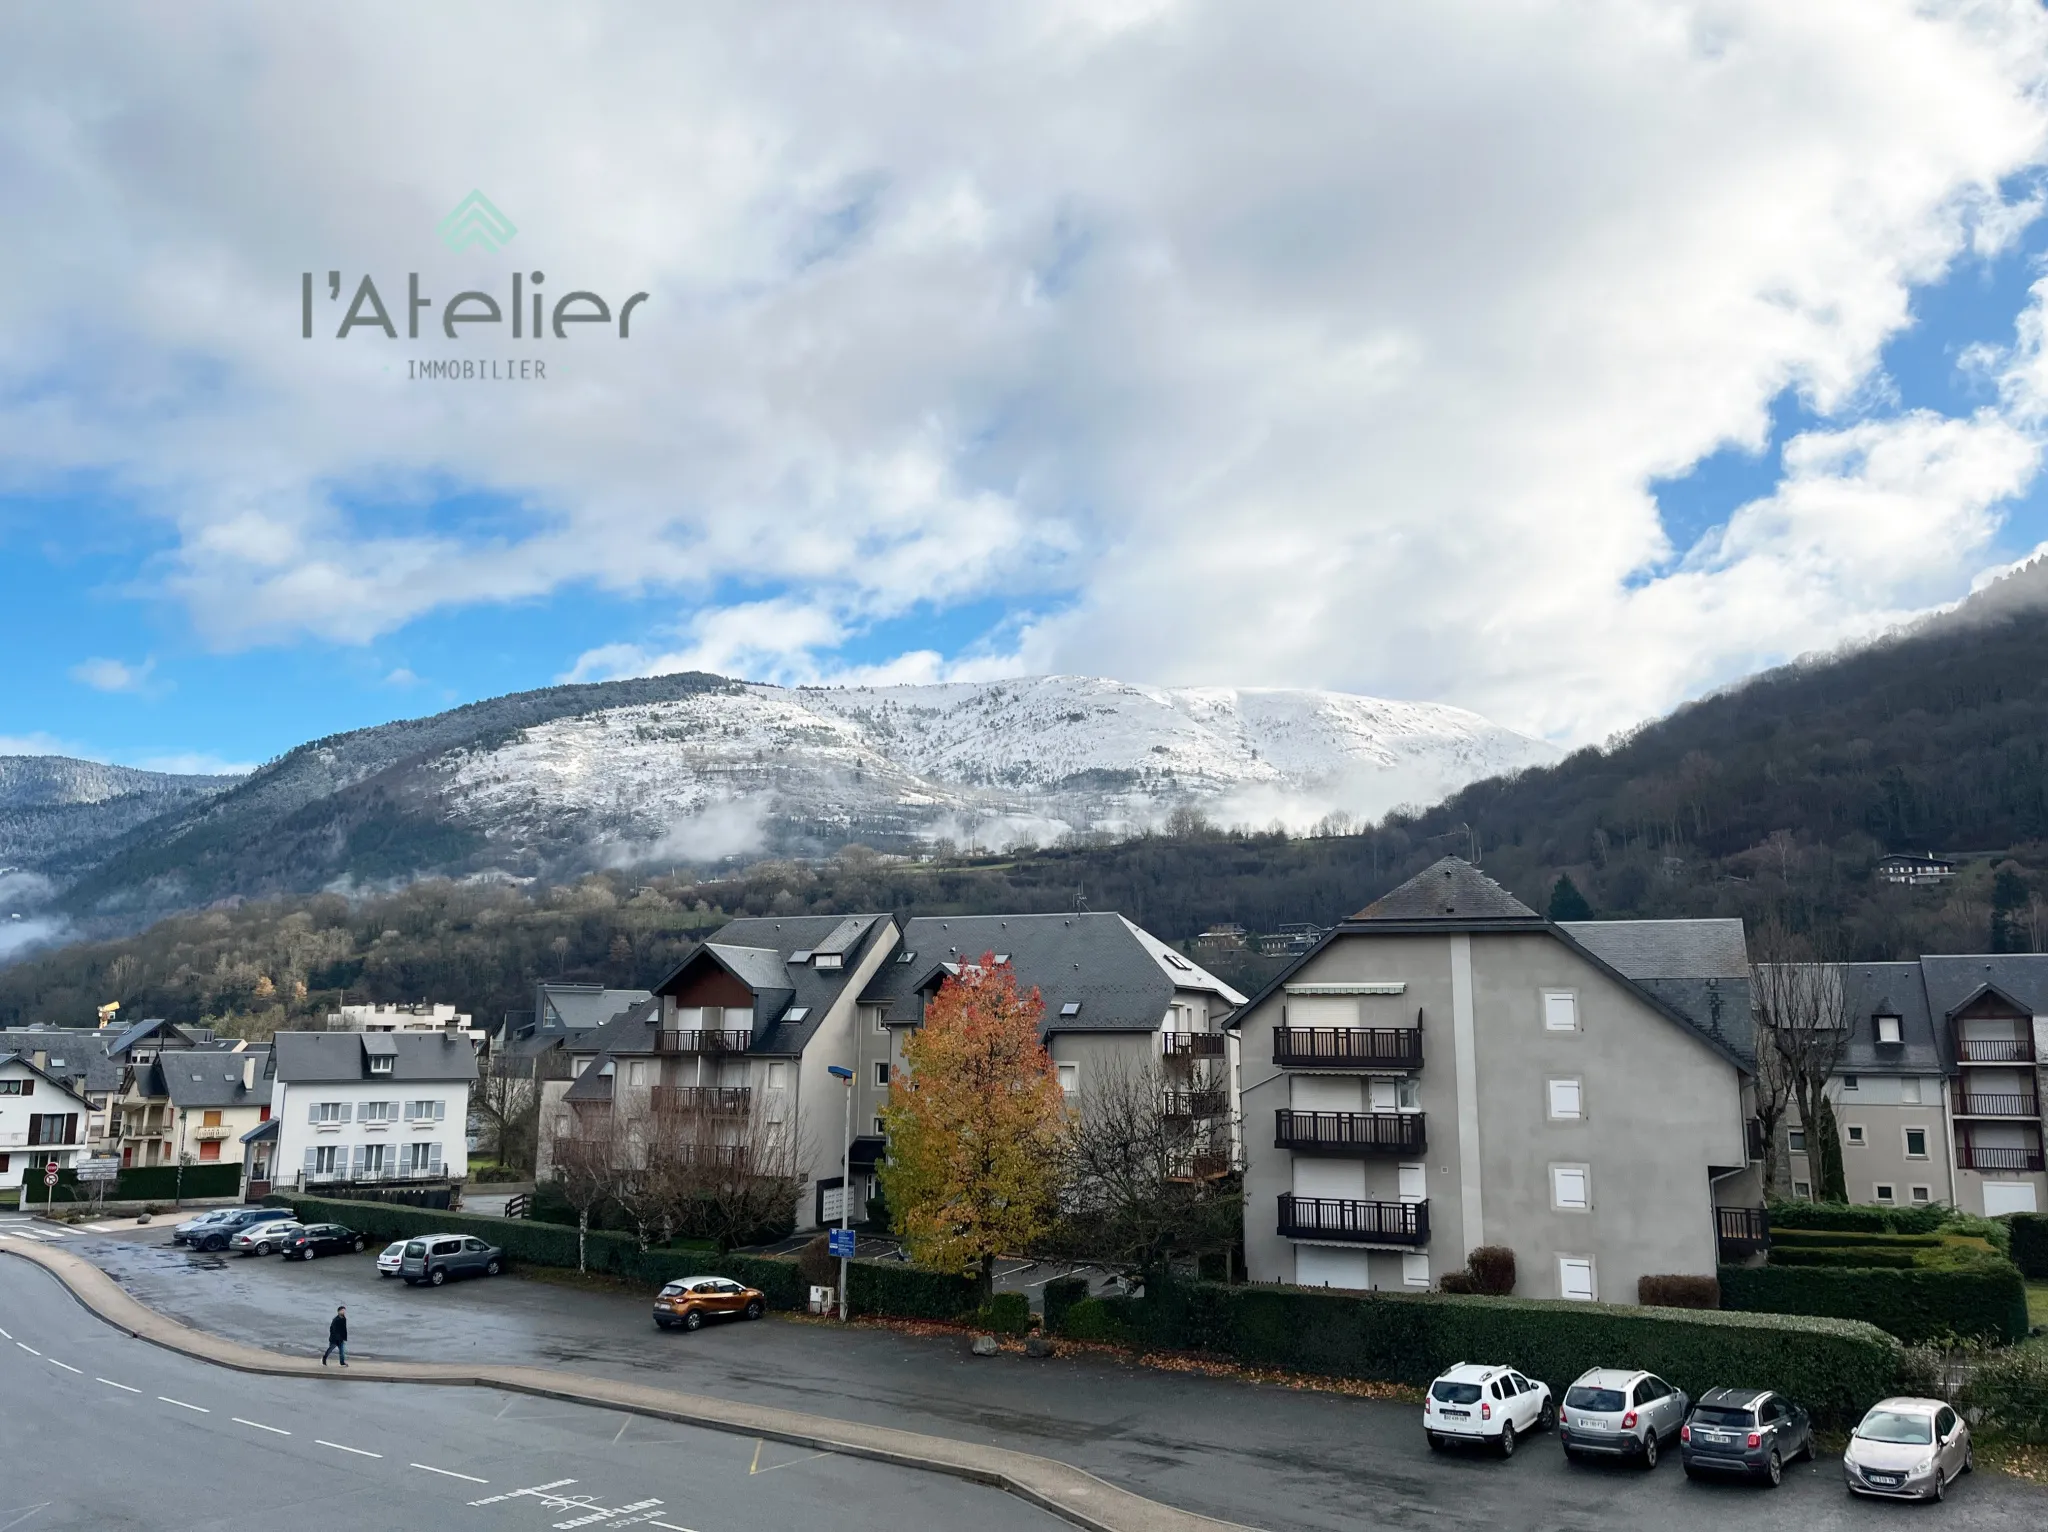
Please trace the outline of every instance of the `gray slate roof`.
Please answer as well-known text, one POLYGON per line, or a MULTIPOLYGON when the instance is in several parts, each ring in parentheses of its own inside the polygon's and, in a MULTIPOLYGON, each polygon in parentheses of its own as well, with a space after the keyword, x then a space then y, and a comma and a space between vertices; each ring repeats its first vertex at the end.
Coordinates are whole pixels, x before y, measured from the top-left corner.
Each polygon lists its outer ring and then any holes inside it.
POLYGON ((1456 857, 1445 857, 1348 918, 1352 922, 1433 920, 1442 919, 1524 919, 1541 923, 1542 917, 1472 865, 1456 857))
POLYGON ((921 1022, 926 997, 936 990, 951 966, 1006 953, 1020 989, 1038 988, 1044 1004, 1041 1037, 1058 1032, 1154 1031, 1160 1027, 1177 989, 1201 990, 1236 1005, 1244 998, 1186 958, 1112 911, 1068 914, 920 917, 907 922, 896 954, 878 972, 860 997, 863 1004, 883 1006, 886 1023, 904 1025, 921 1022), (1080 1005, 1073 1017, 1060 1014, 1067 1004, 1080 1005))
POLYGON ((537 1031, 550 1033, 586 1031, 601 1025, 648 998, 647 990, 603 988, 595 985, 558 983, 543 981, 536 987, 537 1031))
POLYGON ((1844 1003, 1851 1033, 1839 1068, 1849 1073, 1943 1074, 1944 1051, 1934 1014, 1929 1011, 1921 962, 1851 963, 1844 970, 1844 1003), (1897 1014, 1901 1019, 1901 1045, 1878 1045, 1873 1018, 1880 1014, 1897 1014))
POLYGON ((77 1099, 83 1100, 76 1085, 69 1081, 54 1076, 35 1065, 32 1058, 24 1052, 0 1053, 0 1065, 16 1063, 52 1086, 77 1099))
POLYGON ((1738 918, 1584 921, 1559 923, 1574 939, 1629 977, 1748 979, 1750 970, 1742 920, 1738 918))
POLYGON ((266 1074, 269 1048, 251 1048, 238 1054, 209 1049, 164 1050, 148 1068, 141 1085, 145 1095, 168 1098, 179 1109, 228 1108, 262 1104, 270 1099, 270 1081, 266 1074), (254 1060, 253 1082, 246 1090, 243 1085, 245 1061, 254 1060))
POLYGON ((272 1062, 274 1075, 289 1085, 349 1082, 422 1082, 474 1081, 477 1077, 475 1050, 467 1037, 439 1032, 374 1034, 391 1041, 395 1062, 390 1074, 370 1074, 363 1034, 344 1032, 279 1032, 273 1040, 272 1062))
POLYGON ((0 1054, 17 1052, 30 1061, 38 1051, 46 1055, 46 1073, 66 1081, 73 1088, 95 1095, 109 1094, 121 1087, 123 1063, 108 1054, 109 1031, 95 1028, 38 1028, 0 1029, 0 1054))
POLYGON ((887 914, 741 918, 728 923, 654 988, 657 995, 664 994, 699 961, 717 961, 756 992, 753 1053, 786 1055, 799 1054, 822 1024, 828 1010, 841 997, 873 941, 892 924, 887 914), (796 953, 822 951, 842 954, 842 968, 820 970, 810 964, 789 962, 796 953), (800 1022, 783 1019, 797 1007, 806 1012, 800 1022))

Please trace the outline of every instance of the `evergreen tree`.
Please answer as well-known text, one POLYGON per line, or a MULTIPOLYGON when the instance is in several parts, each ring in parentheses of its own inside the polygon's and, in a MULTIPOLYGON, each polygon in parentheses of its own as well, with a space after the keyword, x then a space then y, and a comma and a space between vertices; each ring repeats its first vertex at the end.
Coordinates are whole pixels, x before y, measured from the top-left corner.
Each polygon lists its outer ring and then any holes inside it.
POLYGON ((1551 890, 1547 913, 1549 919, 1555 922, 1582 921, 1593 918, 1593 910, 1568 874, 1560 874, 1551 890))
POLYGON ((1995 953, 2026 952, 2030 946, 2021 914, 2028 906, 2029 892, 2023 875, 2015 863, 2008 861, 1996 868, 1993 884, 1990 935, 1990 950, 1995 953))

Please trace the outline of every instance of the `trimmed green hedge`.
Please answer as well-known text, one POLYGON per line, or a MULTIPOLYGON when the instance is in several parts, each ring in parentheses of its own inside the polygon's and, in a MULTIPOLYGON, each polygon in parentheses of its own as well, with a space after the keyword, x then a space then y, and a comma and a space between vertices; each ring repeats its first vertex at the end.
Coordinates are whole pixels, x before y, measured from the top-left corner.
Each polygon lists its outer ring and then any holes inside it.
MULTIPOLYGON (((237 1196, 241 1190, 243 1167, 238 1163, 229 1164, 211 1163, 185 1166, 181 1184, 177 1165, 132 1167, 121 1170, 116 1181, 106 1189, 106 1199, 121 1201, 157 1201, 168 1205, 178 1198, 194 1200, 237 1196)), ((80 1184, 72 1168, 61 1169, 55 1188, 44 1188, 40 1172, 33 1172, 27 1201, 32 1204, 43 1203, 46 1191, 54 1191, 56 1204, 91 1202, 94 1194, 91 1183, 80 1184)))
POLYGON ((1803 1230, 1830 1230, 1844 1232, 1929 1234, 1939 1231, 1950 1212, 1940 1205, 1895 1206, 1808 1202, 1783 1202, 1770 1204, 1767 1210, 1774 1241, 1779 1228, 1803 1230))
POLYGON ((2017 1267, 1995 1257, 1983 1256, 1971 1261, 1901 1270, 1872 1267, 1838 1268, 1776 1264, 1760 1267, 1723 1266, 1719 1273, 1724 1305, 1727 1309, 1788 1315, 1830 1316, 1869 1321, 1909 1345, 1948 1335, 1992 1337, 2009 1343, 2028 1333, 2025 1287, 2017 1267))
POLYGON ((1965 1387, 1963 1404, 1983 1412, 1981 1424, 1997 1434, 2028 1443, 2048 1443, 2048 1352, 2033 1346, 2012 1349, 1979 1365, 1965 1387))
POLYGON ((1774 1227, 1771 1231, 1772 1251, 1784 1248, 1843 1248, 1938 1249, 1944 1242, 1939 1234, 1833 1231, 1774 1227))
POLYGON ((808 1285, 795 1259, 738 1255, 734 1254, 717 1261, 718 1273, 761 1290, 770 1308, 802 1312, 808 1305, 808 1285))
POLYGON ((1785 1267, 1873 1268, 1908 1269, 1919 1267, 1922 1263, 1917 1251, 1866 1246, 1820 1247, 1774 1246, 1769 1255, 1769 1265, 1785 1267))
POLYGON ((1080 1277, 1066 1277, 1051 1280, 1045 1284, 1043 1301, 1045 1329, 1048 1334, 1064 1333, 1065 1317, 1074 1304, 1087 1299, 1090 1290, 1087 1279, 1080 1277))
POLYGON ((1028 1295, 1017 1292, 993 1293, 988 1302, 974 1314, 974 1323, 977 1328, 998 1335, 1022 1336, 1029 1330, 1031 1318, 1028 1295))
POLYGON ((1649 1369, 1696 1396, 1713 1386, 1772 1387, 1799 1401, 1826 1427, 1846 1425, 1892 1389, 1901 1354, 1897 1342, 1873 1326, 1849 1320, 1418 1293, 1335 1293, 1289 1287, 1158 1284, 1147 1298, 1084 1299, 1066 1310, 1062 1333, 1076 1339, 1132 1342, 1220 1355, 1250 1364, 1422 1386, 1457 1361, 1502 1361, 1547 1381, 1560 1396, 1569 1382, 1590 1367, 1624 1365, 1649 1369))
POLYGON ((850 1301, 854 1313, 949 1322, 974 1311, 980 1294, 977 1280, 956 1274, 929 1271, 899 1261, 854 1261, 850 1269, 850 1301))
POLYGON ((2032 1280, 2048 1280, 2048 1215, 2021 1213, 2012 1215, 2009 1222, 2011 1257, 2024 1276, 2032 1280))

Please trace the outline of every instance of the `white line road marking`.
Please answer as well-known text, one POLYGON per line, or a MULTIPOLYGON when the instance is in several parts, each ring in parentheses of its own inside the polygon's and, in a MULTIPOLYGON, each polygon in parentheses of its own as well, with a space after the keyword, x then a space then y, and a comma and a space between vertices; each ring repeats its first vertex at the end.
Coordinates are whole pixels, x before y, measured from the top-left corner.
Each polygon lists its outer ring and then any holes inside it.
POLYGON ((210 1409, 198 1406, 166 1396, 157 1396, 160 1401, 198 1413, 210 1413, 210 1409))
POLYGON ((355 1448, 321 1439, 316 1439, 316 1444, 353 1454, 374 1458, 381 1458, 382 1454, 355 1448))
POLYGON ((82 1370, 75 1367, 52 1358, 44 1358, 52 1362, 52 1364, 78 1375, 82 1375, 82 1370))
POLYGON ((572 1478, 566 1478, 470 1502, 472 1506, 487 1505, 525 1496, 545 1496, 546 1492, 578 1482, 572 1478))
POLYGON ((234 1422, 276 1434, 291 1435, 290 1431, 239 1417, 230 1417, 234 1422))
POLYGON ((33 1355, 40 1356, 43 1354, 22 1342, 16 1341, 15 1343, 21 1349, 33 1355))
POLYGON ((618 1444, 619 1440, 623 1437, 632 1420, 632 1416, 627 1416, 623 1421, 614 1439, 614 1445, 618 1444))
POLYGON ((101 1377, 95 1380, 121 1390, 140 1394, 141 1390, 119 1382, 101 1377))
POLYGON ((649 1525, 666 1529, 670 1532, 692 1532, 692 1529, 683 1528, 673 1524, 650 1518, 649 1525))
POLYGON ((4 1338, 11 1341, 13 1338, 10 1332, 0 1329, 0 1338, 4 1338))
POLYGON ((478 1484, 487 1484, 489 1480, 423 1464, 413 1463, 408 1466, 425 1471, 478 1484))

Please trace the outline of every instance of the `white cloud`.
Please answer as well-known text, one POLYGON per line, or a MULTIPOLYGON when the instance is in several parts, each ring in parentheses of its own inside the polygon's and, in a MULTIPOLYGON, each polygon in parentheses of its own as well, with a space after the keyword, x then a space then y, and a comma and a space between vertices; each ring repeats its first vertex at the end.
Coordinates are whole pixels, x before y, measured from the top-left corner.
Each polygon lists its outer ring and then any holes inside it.
POLYGON ((83 749, 43 731, 26 735, 0 735, 0 756, 13 755, 54 755, 83 756, 83 749))
POLYGON ((695 666, 789 679, 1060 669, 1158 682, 1314 685, 1455 701, 1559 738, 1592 738, 1762 660, 1827 643, 1960 593, 1989 555, 2002 504, 2035 474, 2039 346, 2021 334, 1998 412, 1949 422, 1897 411, 1875 366, 1916 285, 2018 238, 2039 207, 1998 190, 2044 159, 2048 23, 2032 0, 1710 0, 1545 6, 1295 7, 1283 28, 1257 9, 1167 0, 1101 12, 1071 4, 958 12, 834 4, 766 29, 747 8, 606 6, 577 16, 522 6, 351 7, 329 19, 224 6, 131 9, 117 31, 57 10, 13 17, 0 59, 0 195, 16 215, 0 309, 0 459, 18 479, 97 469, 171 526, 176 546, 149 573, 215 644, 375 639, 430 611, 578 588, 659 595, 677 611, 673 637, 626 634, 576 661, 579 676, 695 666), (409 270, 431 297, 507 281, 515 265, 612 296, 647 289, 630 342, 300 340, 298 272, 372 272, 399 311, 409 270), (1788 450, 1786 482, 1696 549, 1669 547, 1647 486, 1726 444, 1762 445, 1772 398, 1789 386, 1829 418, 1788 450), (840 648, 878 623, 965 600, 1053 614, 963 645, 849 666, 840 648), (504 257, 441 250, 432 225, 474 185, 520 225, 504 257), (547 384, 409 383, 406 358, 546 356, 547 384), (496 499, 500 513, 456 521, 428 504, 450 486, 496 499))
POLYGON ((114 658, 90 658, 73 666, 69 672, 73 679, 93 689, 105 692, 140 692, 156 667, 153 657, 136 666, 114 658))
POLYGON ((208 775, 245 775, 256 770, 259 763, 234 761, 206 752, 183 752, 145 753, 120 762, 140 769, 173 774, 208 775))

